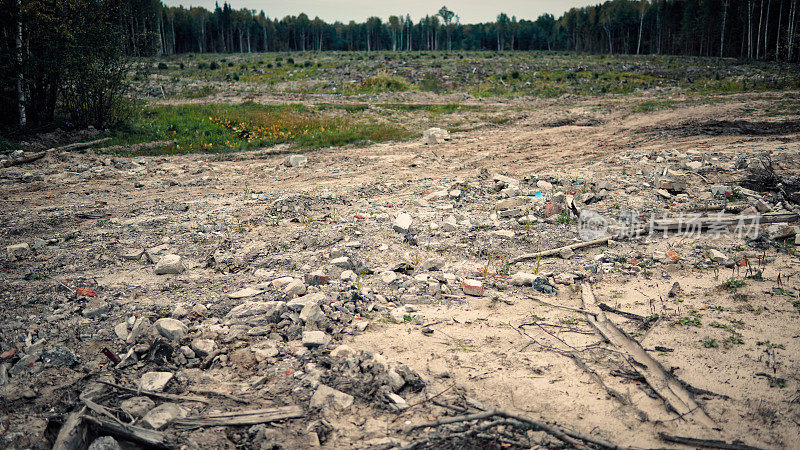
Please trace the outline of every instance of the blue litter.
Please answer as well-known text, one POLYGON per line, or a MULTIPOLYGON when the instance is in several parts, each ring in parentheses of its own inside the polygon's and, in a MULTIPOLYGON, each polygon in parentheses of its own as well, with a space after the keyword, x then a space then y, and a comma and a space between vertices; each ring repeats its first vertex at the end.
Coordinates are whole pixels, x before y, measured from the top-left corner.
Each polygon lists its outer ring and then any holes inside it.
POLYGON ((540 192, 542 191, 537 191, 534 195, 534 197, 538 198, 542 198, 545 196, 540 192))

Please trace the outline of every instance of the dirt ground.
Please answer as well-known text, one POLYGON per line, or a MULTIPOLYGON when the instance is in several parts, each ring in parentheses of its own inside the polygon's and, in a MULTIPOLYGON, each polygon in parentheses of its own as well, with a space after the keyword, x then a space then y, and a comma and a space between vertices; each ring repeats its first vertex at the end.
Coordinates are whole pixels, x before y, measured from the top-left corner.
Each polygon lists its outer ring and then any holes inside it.
MULTIPOLYGON (((29 249, 8 250, 0 265, 0 393, 2 397, 0 441, 5 448, 49 448, 65 415, 81 406, 79 396, 100 379, 135 388, 142 374, 154 370, 175 374, 165 391, 177 395, 206 395, 207 402, 177 401, 189 416, 299 404, 304 417, 261 425, 196 428, 167 425, 163 430, 177 447, 196 448, 403 447, 429 437, 419 448, 469 446, 447 436, 465 428, 408 429, 412 425, 493 408, 547 422, 624 447, 683 447, 659 438, 659 433, 740 443, 761 448, 800 448, 800 265, 794 249, 796 229, 762 223, 754 240, 731 232, 655 233, 515 263, 519 255, 581 242, 569 199, 581 210, 592 210, 618 225, 624 218, 675 217, 688 213, 798 212, 797 199, 777 188, 767 193, 743 187, 748 158, 769 154, 776 173, 784 178, 800 175, 800 111, 768 114, 775 101, 799 100, 796 91, 713 97, 697 105, 685 100, 666 110, 631 114, 633 98, 513 100, 514 121, 452 133, 448 141, 432 144, 416 141, 310 151, 303 166, 286 166, 286 148, 223 155, 117 158, 86 151, 55 154, 33 163, 0 169, 0 242, 4 248, 27 242, 29 249), (581 286, 591 285, 598 302, 637 316, 607 315, 687 388, 714 424, 710 428, 669 410, 628 354, 603 339, 581 311, 581 286), (274 320, 236 322, 231 309, 246 302, 285 302, 295 297, 277 280, 286 276, 303 281, 303 298, 324 293, 320 319, 290 309, 274 320), (139 338, 115 334, 115 326, 142 317, 150 322, 171 316, 187 324, 187 336, 172 341, 150 327, 139 338), (352 407, 308 404, 321 382, 354 397, 352 407), (156 276, 153 265, 167 254, 181 255, 185 272, 156 276), (302 332, 322 330, 331 341, 319 347, 301 342, 302 332), (402 374, 395 391, 406 405, 391 399, 384 373, 402 374), (47 359, 55 347, 68 349, 76 360, 60 363, 47 359), (101 351, 105 348, 120 357, 132 351, 132 363, 116 367, 101 351), (481 281, 483 296, 464 295, 463 280, 481 281), (405 211, 413 220, 411 231, 399 231, 394 223, 405 211), (544 286, 517 285, 520 274, 533 274, 544 286), (212 340, 215 350, 204 357, 197 339, 212 340), (329 282, 309 282, 309 273, 322 269, 329 282), (157 341, 167 356, 153 359, 157 341), (668 190, 662 180, 686 184, 668 190), (252 287, 247 296, 229 294, 252 287), (98 297, 82 295, 89 286, 98 297)), ((477 447, 558 446, 541 433, 514 434, 507 430, 470 442, 477 447)), ((120 418, 120 402, 133 394, 106 388, 95 400, 120 418)))

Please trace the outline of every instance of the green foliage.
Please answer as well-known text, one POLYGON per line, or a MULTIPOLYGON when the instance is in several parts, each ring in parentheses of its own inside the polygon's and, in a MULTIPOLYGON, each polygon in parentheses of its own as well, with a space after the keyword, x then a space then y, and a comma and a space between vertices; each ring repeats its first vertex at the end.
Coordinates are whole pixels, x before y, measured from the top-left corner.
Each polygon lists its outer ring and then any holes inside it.
POLYGON ((411 84, 405 79, 398 76, 394 76, 384 72, 382 72, 374 76, 363 80, 358 86, 356 92, 369 93, 394 92, 405 91, 411 89, 411 84))
POLYGON ((157 67, 158 67, 159 70, 166 70, 168 69, 168 65, 167 64, 163 62, 159 62, 157 67))
POLYGON ((216 61, 212 61, 209 66, 209 69, 213 71, 219 69, 219 65, 216 61))
MULTIPOLYGON (((377 142, 405 139, 411 136, 409 132, 397 126, 356 120, 352 118, 329 117, 302 105, 270 106, 247 102, 237 105, 198 105, 158 106, 147 108, 131 125, 112 132, 112 141, 103 145, 129 145, 142 142, 161 141, 175 141, 176 145, 144 152, 148 154, 202 152, 224 152, 269 146, 281 143, 291 143, 300 148, 315 148, 353 144, 368 141, 377 142)), ((142 153, 135 150, 131 154, 142 153)))

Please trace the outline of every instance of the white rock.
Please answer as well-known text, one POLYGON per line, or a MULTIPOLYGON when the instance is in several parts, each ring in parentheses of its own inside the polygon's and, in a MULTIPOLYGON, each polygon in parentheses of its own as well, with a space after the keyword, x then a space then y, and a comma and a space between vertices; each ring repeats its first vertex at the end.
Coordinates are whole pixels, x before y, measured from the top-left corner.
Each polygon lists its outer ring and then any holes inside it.
POLYGON ((330 337, 326 335, 324 331, 304 331, 302 334, 302 344, 307 347, 316 347, 326 345, 330 341, 330 337))
POLYGON ((120 408, 127 413, 136 418, 139 418, 143 416, 155 406, 155 402, 148 397, 144 396, 138 396, 123 400, 120 404, 120 408))
POLYGON ((228 294, 228 297, 232 299, 238 299, 252 297, 263 293, 263 291, 255 288, 248 287, 228 294))
POLYGON ((511 285, 518 286, 532 286, 536 279, 539 278, 539 275, 528 273, 518 272, 511 276, 509 281, 511 285))
POLYGON ((28 243, 20 243, 18 244, 10 245, 6 247, 8 258, 16 258, 24 256, 30 253, 30 247, 28 243))
POLYGON ((175 420, 185 418, 188 414, 187 410, 176 404, 172 403, 164 403, 147 412, 140 422, 144 427, 159 430, 163 429, 166 425, 175 420))
POLYGON ((172 254, 168 254, 161 257, 155 267, 155 275, 175 274, 179 274, 186 270, 181 257, 178 255, 172 254))
POLYGON ((166 338, 173 341, 179 341, 185 337, 188 332, 188 326, 179 320, 171 318, 161 318, 156 321, 154 325, 159 333, 166 338))
POLYGON ((393 223, 393 229, 399 233, 406 234, 410 232, 412 227, 413 221, 412 217, 406 213, 402 213, 398 215, 393 223))
POLYGON ((307 324, 311 324, 318 323, 325 319, 325 315, 322 311, 319 305, 312 303, 305 305, 298 316, 303 322, 307 324))
POLYGON ((293 298, 302 295, 306 293, 306 288, 305 283, 301 280, 297 279, 293 279, 290 283, 286 285, 283 291, 288 298, 293 298))
POLYGON ((321 408, 327 405, 330 405, 341 410, 349 408, 353 404, 354 400, 353 396, 334 389, 326 385, 320 384, 311 398, 309 406, 312 408, 321 408))
POLYGON ((303 155, 288 155, 283 164, 287 167, 300 167, 306 165, 308 161, 307 157, 303 155))
POLYGON ((331 260, 330 263, 333 265, 343 269, 351 269, 353 265, 352 262, 349 257, 345 256, 343 256, 331 260))
POLYGON ((346 345, 341 345, 337 347, 332 351, 331 350, 330 356, 334 357, 345 358, 354 355, 355 351, 350 347, 346 345))
POLYGON ((296 279, 290 276, 286 276, 284 277, 280 277, 273 280, 270 283, 271 286, 276 289, 280 289, 287 285, 296 279))
POLYGON ((539 180, 537 183, 537 187, 543 191, 550 191, 553 189, 553 185, 550 183, 544 180, 539 180))
POLYGON ((397 280, 398 278, 398 274, 393 271, 385 271, 380 274, 381 279, 384 283, 389 284, 397 280))
POLYGON ((686 163, 686 167, 691 170, 692 170, 696 171, 703 167, 703 163, 699 161, 692 161, 686 163))
POLYGON ((204 357, 212 353, 216 348, 216 341, 209 339, 203 339, 199 338, 192 341, 190 347, 198 356, 204 357))
POLYGON ((173 373, 167 372, 148 372, 143 374, 140 380, 139 385, 142 390, 157 392, 161 392, 173 377, 173 373))
POLYGON ((434 127, 427 130, 423 132, 423 142, 426 144, 438 144, 450 139, 450 135, 448 131, 438 128, 434 127))

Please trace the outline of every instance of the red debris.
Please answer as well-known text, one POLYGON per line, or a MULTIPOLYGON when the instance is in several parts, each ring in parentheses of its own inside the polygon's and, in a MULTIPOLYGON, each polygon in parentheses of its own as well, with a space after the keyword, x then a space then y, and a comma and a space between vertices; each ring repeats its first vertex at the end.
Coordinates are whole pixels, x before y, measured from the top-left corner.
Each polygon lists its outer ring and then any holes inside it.
POLYGON ((77 295, 85 297, 98 297, 97 293, 91 288, 89 287, 79 287, 77 290, 77 295))

